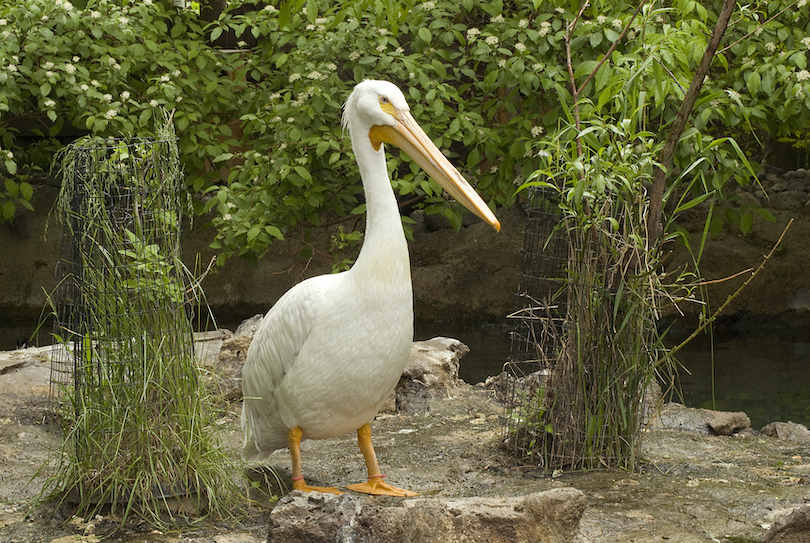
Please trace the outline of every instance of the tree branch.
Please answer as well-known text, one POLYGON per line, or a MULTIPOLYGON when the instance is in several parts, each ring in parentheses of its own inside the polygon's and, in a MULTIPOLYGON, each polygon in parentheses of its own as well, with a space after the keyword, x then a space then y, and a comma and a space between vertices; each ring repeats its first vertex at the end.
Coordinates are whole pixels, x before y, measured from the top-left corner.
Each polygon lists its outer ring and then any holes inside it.
POLYGON ((736 4, 734 0, 724 0, 717 22, 700 63, 697 68, 683 101, 681 108, 671 126, 669 134, 657 166, 655 167, 650 195, 650 204, 647 228, 647 250, 651 249, 658 241, 662 233, 662 210, 663 196, 669 172, 680 137, 683 132, 705 78, 710 68, 713 59, 727 27, 732 13, 736 4))

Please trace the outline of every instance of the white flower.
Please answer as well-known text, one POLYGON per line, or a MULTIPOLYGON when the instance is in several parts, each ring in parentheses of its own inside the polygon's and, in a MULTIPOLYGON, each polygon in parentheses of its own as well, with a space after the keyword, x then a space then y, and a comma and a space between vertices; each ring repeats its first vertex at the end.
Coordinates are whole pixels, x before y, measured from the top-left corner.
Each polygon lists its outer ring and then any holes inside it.
POLYGON ((386 46, 385 44, 381 44, 376 47, 376 50, 381 53, 385 51, 386 50, 386 46))
POLYGON ((292 73, 288 78, 288 82, 291 83, 296 81, 301 78, 301 74, 297 73, 292 73))
POLYGON ((175 100, 176 100, 177 103, 182 102, 184 97, 182 96, 177 96, 175 100))
POLYGON ((17 66, 13 64, 9 64, 7 67, 8 71, 11 72, 17 72, 18 70, 17 66))
POLYGON ((159 105, 157 100, 153 99, 151 101, 150 99, 149 105, 154 108, 155 107, 156 107, 159 105))
POLYGON ((519 28, 527 28, 529 24, 529 21, 526 19, 520 19, 519 23, 518 24, 519 28))
POLYGON ((332 63, 328 63, 326 66, 326 68, 330 71, 336 71, 337 69, 337 68, 336 64, 332 63))
POLYGON ((620 19, 616 18, 618 19, 614 19, 611 23, 612 26, 617 29, 622 29, 624 25, 623 26, 623 22, 620 19))
POLYGON ((7 19, 3 18, 0 18, 0 26, 6 26, 7 24, 7 19))
POLYGON ((91 85, 95 87, 98 87, 100 84, 97 79, 96 81, 95 79, 90 81, 91 85))
POLYGON ((496 16, 491 18, 490 21, 492 23, 499 23, 504 22, 504 18, 502 14, 500 14, 496 16))
POLYGON ((45 62, 44 67, 46 70, 52 70, 54 67, 54 63, 50 61, 46 61, 48 62, 45 62))
POLYGON ((526 51, 526 47, 523 43, 519 42, 517 43, 516 43, 514 47, 517 51, 522 52, 526 51))
POLYGON ((732 89, 727 89, 726 91, 729 97, 730 97, 735 100, 740 100, 740 94, 732 89))
POLYGON ((531 129, 531 133, 534 138, 539 137, 544 132, 544 128, 541 126, 533 126, 531 129))
POLYGON ((494 173, 493 174, 498 172, 498 167, 493 165, 490 169, 490 173, 494 173))
POLYGON ((148 6, 148 5, 152 5, 152 0, 143 0, 143 3, 148 6))
POLYGON ((75 73, 76 69, 74 65, 69 63, 66 63, 64 68, 66 72, 66 73, 71 74, 75 73))
POLYGON ((181 70, 177 69, 175 69, 172 73, 173 76, 176 77, 180 77, 182 74, 181 70))
POLYGON ((309 31, 313 31, 317 28, 316 27, 315 25, 310 23, 311 24, 306 25, 305 30, 309 31))
POLYGON ((546 36, 551 29, 551 23, 548 21, 542 21, 540 24, 540 28, 538 32, 541 37, 546 36))
POLYGON ((380 35, 385 36, 387 33, 388 35, 388 29, 384 28, 378 28, 378 31, 380 35))
POLYGON ((768 42, 765 44, 765 48, 771 53, 774 53, 776 50, 776 44, 772 42, 768 42))
POLYGON ((129 20, 129 18, 125 16, 121 16, 119 19, 120 23, 123 25, 124 25, 128 24, 129 20))
POLYGON ((95 10, 90 13, 91 18, 96 19, 101 18, 102 14, 98 11, 95 11, 95 10))
POLYGON ((601 15, 601 14, 597 16, 596 20, 599 25, 603 25, 607 21, 607 17, 605 15, 601 15))
POLYGON ((121 94, 121 98, 124 100, 128 100, 130 97, 130 92, 128 91, 123 91, 121 94))
POLYGON ((544 70, 544 64, 540 63, 536 63, 532 65, 532 70, 536 72, 540 72, 544 70))
POLYGON ((397 47, 395 50, 396 53, 398 54, 402 54, 404 53, 404 49, 401 47, 397 47))
POLYGON ((107 64, 111 66, 115 65, 118 62, 113 57, 109 57, 107 60, 107 64))
POLYGON ((41 19, 39 19, 43 22, 47 22, 49 19, 48 15, 42 15, 41 19))
POLYGON ((109 120, 112 119, 117 116, 117 111, 114 109, 110 109, 105 113, 105 117, 109 120))
POLYGON ((800 41, 807 47, 810 48, 810 36, 804 38, 800 41))
POLYGON ((807 2, 807 0, 799 0, 797 4, 797 8, 801 8, 805 6, 807 2))
POLYGON ((102 97, 104 101, 111 102, 112 100, 112 95, 108 93, 107 93, 102 96, 102 97))
POLYGON ((423 2, 422 7, 425 10, 433 10, 435 7, 435 3, 431 1, 430 1, 423 2))
POLYGON ((355 61, 359 59, 361 55, 360 54, 360 53, 356 51, 352 51, 349 56, 349 58, 351 61, 355 61))
POLYGON ((246 48, 247 44, 247 42, 241 40, 237 42, 237 47, 241 49, 242 49, 246 48))
POLYGON ((43 103, 46 108, 53 108, 56 104, 54 100, 50 99, 46 100, 43 103))
POLYGON ((295 122, 295 119, 292 117, 288 117, 286 121, 287 123, 291 124, 295 122))
POLYGON ((269 12, 275 12, 279 10, 272 5, 268 5, 264 7, 264 11, 265 10, 269 12))
POLYGON ((54 77, 55 76, 54 72, 50 71, 46 71, 45 74, 46 78, 50 79, 54 77))
POLYGON ((80 84, 80 89, 85 92, 89 90, 89 86, 86 84, 82 84, 81 86, 80 84))
POLYGON ((159 79, 160 82, 169 82, 171 79, 171 77, 167 74, 163 74, 159 79))
POLYGON ((479 29, 472 27, 474 28, 469 28, 466 32, 467 42, 471 41, 477 37, 480 33, 479 29))
POLYGON ((810 73, 806 70, 800 70, 796 75, 798 81, 800 82, 805 80, 810 79, 810 73))
POLYGON ((80 61, 81 60, 79 56, 75 55, 72 57, 72 61, 75 63, 80 61))
POLYGON ((496 45, 500 42, 499 41, 498 37, 494 36, 488 36, 485 40, 485 42, 489 45, 496 45))
POLYGON ((318 80, 325 79, 320 72, 314 70, 307 75, 308 79, 318 80))
POLYGON ((7 152, 6 157, 9 159, 13 159, 14 155, 12 151, 10 150, 8 151, 7 152))
POLYGON ((502 68, 505 68, 506 66, 506 59, 501 58, 501 59, 498 60, 498 66, 502 68))

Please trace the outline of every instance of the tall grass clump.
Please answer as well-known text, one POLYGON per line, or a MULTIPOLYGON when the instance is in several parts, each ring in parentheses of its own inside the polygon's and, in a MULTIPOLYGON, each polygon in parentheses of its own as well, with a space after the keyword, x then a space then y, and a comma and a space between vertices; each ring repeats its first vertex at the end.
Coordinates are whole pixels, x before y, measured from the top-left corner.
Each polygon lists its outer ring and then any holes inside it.
POLYGON ((541 276, 546 291, 532 294, 515 316, 529 323, 524 339, 531 353, 513 367, 514 380, 510 408, 508 446, 546 469, 578 470, 605 467, 635 470, 643 415, 643 397, 659 369, 665 351, 656 326, 662 301, 667 297, 655 251, 648 250, 646 231, 648 204, 643 187, 651 178, 658 148, 652 135, 640 129, 632 114, 618 122, 592 114, 577 127, 571 115, 561 129, 542 141, 539 157, 543 165, 530 177, 530 206, 553 208, 556 223, 547 228, 535 258, 556 258, 557 264, 532 273, 524 268, 524 276, 541 276))
POLYGON ((57 317, 54 354, 58 391, 65 426, 62 448, 42 495, 76 504, 76 514, 87 518, 109 508, 125 521, 133 516, 158 527, 211 514, 228 515, 238 496, 232 465, 215 436, 212 413, 205 403, 205 393, 196 365, 192 324, 194 305, 201 299, 180 256, 182 209, 189 206, 180 171, 175 134, 169 115, 157 120, 156 138, 115 140, 86 137, 68 146, 60 155, 62 184, 56 210, 66 229, 61 268, 65 273, 54 300, 57 317))

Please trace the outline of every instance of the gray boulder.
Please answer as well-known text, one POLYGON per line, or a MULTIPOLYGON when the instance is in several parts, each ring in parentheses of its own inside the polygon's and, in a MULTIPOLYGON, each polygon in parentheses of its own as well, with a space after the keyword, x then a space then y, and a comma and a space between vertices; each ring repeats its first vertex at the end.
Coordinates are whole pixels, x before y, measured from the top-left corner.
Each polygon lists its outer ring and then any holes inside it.
POLYGON ((571 488, 559 488, 522 497, 502 498, 420 498, 401 501, 383 499, 353 494, 335 495, 294 491, 282 498, 272 512, 268 534, 268 543, 313 543, 318 542, 355 543, 566 543, 573 540, 588 500, 581 491, 571 488))

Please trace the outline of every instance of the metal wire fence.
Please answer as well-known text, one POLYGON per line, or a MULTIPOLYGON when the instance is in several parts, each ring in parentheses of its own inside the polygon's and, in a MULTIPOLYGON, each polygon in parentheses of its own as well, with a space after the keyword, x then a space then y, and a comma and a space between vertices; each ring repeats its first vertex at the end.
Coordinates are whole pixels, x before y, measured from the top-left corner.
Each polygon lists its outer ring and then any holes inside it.
MULTIPOLYGON (((637 259, 622 238, 628 233, 592 224, 584 228, 560 209, 560 193, 547 187, 530 191, 517 310, 511 316, 514 320, 505 392, 507 408, 504 431, 506 447, 523 461, 549 469, 575 470, 605 467, 633 467, 639 439, 641 404, 645 387, 654 372, 655 325, 645 304, 650 302, 643 275, 635 274, 637 259)), ((621 225, 639 221, 637 207, 607 203, 601 211, 621 225)))

